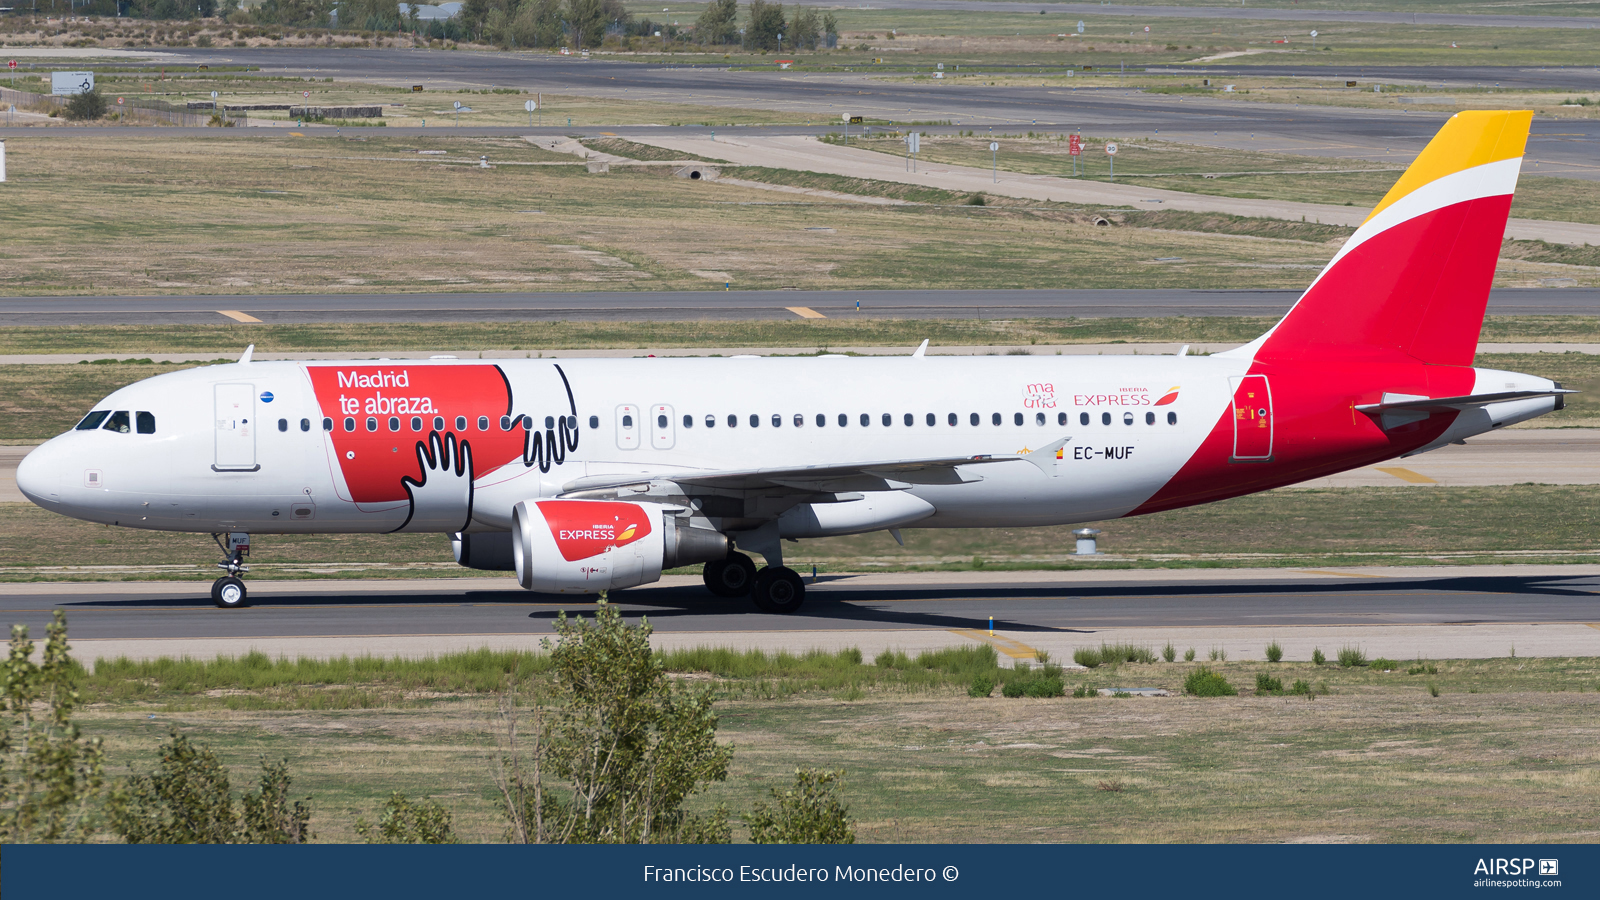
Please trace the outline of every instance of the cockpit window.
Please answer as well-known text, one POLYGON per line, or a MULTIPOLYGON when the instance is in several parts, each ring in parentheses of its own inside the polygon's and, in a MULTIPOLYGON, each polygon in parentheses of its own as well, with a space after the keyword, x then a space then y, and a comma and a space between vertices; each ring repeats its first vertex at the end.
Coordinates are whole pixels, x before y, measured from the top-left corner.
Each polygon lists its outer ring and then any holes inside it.
POLYGON ((107 419, 105 423, 102 427, 106 430, 122 433, 129 433, 131 429, 130 415, 128 411, 114 411, 107 419))
POLYGON ((156 422, 155 417, 152 413, 144 411, 138 411, 135 418, 137 434, 154 434, 156 431, 156 422))
POLYGON ((75 430, 93 430, 98 429, 110 413, 109 411, 99 410, 101 411, 93 411, 86 415, 75 428, 75 430))

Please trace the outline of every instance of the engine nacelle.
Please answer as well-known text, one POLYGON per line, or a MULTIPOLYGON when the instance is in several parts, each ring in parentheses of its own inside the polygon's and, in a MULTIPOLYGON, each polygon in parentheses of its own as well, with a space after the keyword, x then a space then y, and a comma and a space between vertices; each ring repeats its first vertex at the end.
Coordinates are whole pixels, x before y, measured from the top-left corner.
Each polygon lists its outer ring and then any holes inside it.
POLYGON ((458 532, 451 535, 452 550, 457 563, 464 567, 487 571, 515 571, 511 532, 462 533, 458 532))
POLYGON ((514 507, 511 546, 514 567, 521 585, 530 590, 553 593, 593 593, 658 581, 663 569, 727 557, 730 542, 719 532, 685 526, 661 504, 595 500, 527 500, 514 507))

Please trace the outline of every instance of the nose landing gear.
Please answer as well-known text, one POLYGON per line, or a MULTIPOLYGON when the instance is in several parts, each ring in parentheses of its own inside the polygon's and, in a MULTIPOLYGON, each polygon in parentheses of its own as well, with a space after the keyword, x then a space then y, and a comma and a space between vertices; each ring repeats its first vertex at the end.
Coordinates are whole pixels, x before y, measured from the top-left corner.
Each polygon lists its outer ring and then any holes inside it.
POLYGON ((216 565, 228 573, 213 583, 211 593, 214 604, 220 608, 240 608, 248 606, 248 591, 241 576, 249 570, 242 562, 249 552, 249 535, 244 533, 230 533, 225 545, 220 534, 212 534, 213 538, 223 550, 227 557, 216 565))

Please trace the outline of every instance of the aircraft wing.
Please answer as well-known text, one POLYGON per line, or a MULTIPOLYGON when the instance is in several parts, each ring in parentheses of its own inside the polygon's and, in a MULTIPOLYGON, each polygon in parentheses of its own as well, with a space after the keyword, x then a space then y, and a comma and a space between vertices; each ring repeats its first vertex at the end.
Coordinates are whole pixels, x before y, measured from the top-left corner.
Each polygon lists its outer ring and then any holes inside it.
POLYGON ((1042 468, 1054 461, 1055 451, 1069 442, 1068 437, 1028 454, 1002 454, 871 461, 814 466, 758 468, 730 470, 685 471, 589 476, 563 484, 563 494, 607 490, 659 482, 671 482, 681 487, 731 491, 783 489, 808 493, 897 490, 914 485, 943 485, 969 483, 982 480, 970 473, 960 471, 960 467, 1024 460, 1042 468))

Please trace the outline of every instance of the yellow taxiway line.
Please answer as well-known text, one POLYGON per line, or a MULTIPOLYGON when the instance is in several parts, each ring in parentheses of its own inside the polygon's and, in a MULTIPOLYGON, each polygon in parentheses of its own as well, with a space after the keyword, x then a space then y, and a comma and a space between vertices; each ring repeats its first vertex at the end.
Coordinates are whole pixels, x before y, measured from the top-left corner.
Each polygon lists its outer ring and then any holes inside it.
POLYGON ((218 310, 218 314, 242 323, 260 323, 261 320, 241 311, 235 310, 218 310))

